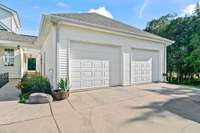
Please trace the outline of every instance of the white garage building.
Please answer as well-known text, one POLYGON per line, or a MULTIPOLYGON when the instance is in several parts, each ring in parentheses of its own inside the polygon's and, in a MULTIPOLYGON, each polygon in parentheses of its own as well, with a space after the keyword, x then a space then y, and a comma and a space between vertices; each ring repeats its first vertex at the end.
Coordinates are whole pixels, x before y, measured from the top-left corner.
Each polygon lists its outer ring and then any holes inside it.
POLYGON ((144 83, 165 81, 164 73, 166 73, 166 47, 174 42, 173 41, 151 34, 133 27, 109 18, 93 13, 82 13, 78 14, 57 14, 43 15, 39 35, 37 43, 41 46, 42 66, 42 74, 48 77, 54 89, 55 89, 60 78, 69 78, 73 90, 78 89, 124 85, 131 85, 137 83, 144 83))

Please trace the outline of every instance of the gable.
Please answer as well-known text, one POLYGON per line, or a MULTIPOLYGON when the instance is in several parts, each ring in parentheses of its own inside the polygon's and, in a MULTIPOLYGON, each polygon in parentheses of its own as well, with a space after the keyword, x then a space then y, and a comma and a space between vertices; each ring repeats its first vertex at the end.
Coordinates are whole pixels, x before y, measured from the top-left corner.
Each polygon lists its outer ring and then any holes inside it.
POLYGON ((7 27, 8 29, 9 27, 9 30, 13 32, 17 32, 20 27, 19 16, 18 18, 17 12, 5 6, 0 4, 0 22, 4 24, 3 25, 7 27))

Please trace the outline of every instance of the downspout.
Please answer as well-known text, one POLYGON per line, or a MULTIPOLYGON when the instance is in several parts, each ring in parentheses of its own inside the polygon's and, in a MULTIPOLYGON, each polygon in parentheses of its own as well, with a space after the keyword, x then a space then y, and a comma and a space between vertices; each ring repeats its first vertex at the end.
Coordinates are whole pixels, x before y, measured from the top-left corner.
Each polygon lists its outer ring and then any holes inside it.
POLYGON ((167 56, 166 51, 167 45, 164 45, 164 71, 165 75, 164 78, 164 82, 168 81, 167 80, 167 56))
POLYGON ((57 24, 58 23, 53 22, 53 23, 55 26, 56 32, 56 36, 55 41, 56 39, 55 52, 55 89, 57 89, 57 84, 58 80, 57 73, 58 75, 57 69, 58 71, 57 67, 58 69, 58 57, 57 59, 58 55, 58 52, 57 54, 58 49, 59 37, 59 28, 57 24))

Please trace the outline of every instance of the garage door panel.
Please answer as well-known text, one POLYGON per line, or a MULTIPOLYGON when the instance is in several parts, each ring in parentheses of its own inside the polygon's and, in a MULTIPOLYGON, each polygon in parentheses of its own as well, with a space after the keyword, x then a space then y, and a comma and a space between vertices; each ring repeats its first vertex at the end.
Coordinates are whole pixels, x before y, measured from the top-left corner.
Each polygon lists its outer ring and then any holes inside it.
POLYGON ((104 77, 104 72, 103 71, 99 71, 98 73, 98 71, 94 71, 94 78, 104 77))
POLYGON ((103 63, 105 62, 96 61, 95 60, 94 65, 93 67, 98 69, 99 67, 100 69, 103 68, 103 63))
POLYGON ((107 71, 105 72, 104 73, 104 78, 108 78, 109 76, 109 72, 107 71))
POLYGON ((70 82, 72 88, 80 88, 81 86, 81 82, 78 78, 78 80, 74 79, 71 79, 70 82))
POLYGON ((92 80, 82 80, 81 85, 82 88, 91 88, 89 87, 93 86, 93 84, 92 80))
POLYGON ((82 72, 82 73, 81 77, 84 78, 92 78, 92 72, 90 71, 91 72, 87 71, 89 72, 86 71, 82 72))
POLYGON ((81 67, 84 68, 92 68, 92 64, 93 62, 86 60, 87 61, 82 61, 81 63, 81 67))
POLYGON ((102 87, 103 83, 104 84, 103 80, 94 80, 94 87, 102 87))
POLYGON ((81 78, 81 72, 77 71, 71 71, 71 75, 74 75, 69 77, 71 78, 81 78))
POLYGON ((71 62, 70 60, 71 65, 70 63, 72 69, 76 68, 80 68, 81 66, 81 62, 78 60, 71 62))

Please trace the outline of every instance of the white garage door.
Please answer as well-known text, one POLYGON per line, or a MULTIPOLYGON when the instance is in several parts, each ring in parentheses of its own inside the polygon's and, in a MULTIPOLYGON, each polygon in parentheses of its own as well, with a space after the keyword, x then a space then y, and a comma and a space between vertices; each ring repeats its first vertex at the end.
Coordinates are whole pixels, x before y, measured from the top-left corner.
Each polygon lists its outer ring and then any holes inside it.
POLYGON ((120 73, 120 47, 105 46, 86 43, 75 42, 71 42, 70 49, 70 80, 72 88, 73 89, 81 89, 88 88, 103 87, 120 85, 121 84, 120 73))
POLYGON ((137 49, 133 49, 132 51, 131 66, 131 83, 148 83, 154 81, 159 81, 159 56, 158 51, 144 50, 137 49))
POLYGON ((95 60, 79 60, 73 59, 75 60, 71 60, 71 66, 70 73, 72 88, 85 88, 102 87, 108 87, 109 85, 109 62, 105 60, 106 61, 102 60, 99 61, 95 60))
POLYGON ((149 61, 132 61, 131 66, 132 83, 148 83, 152 82, 152 59, 147 60, 149 61))

